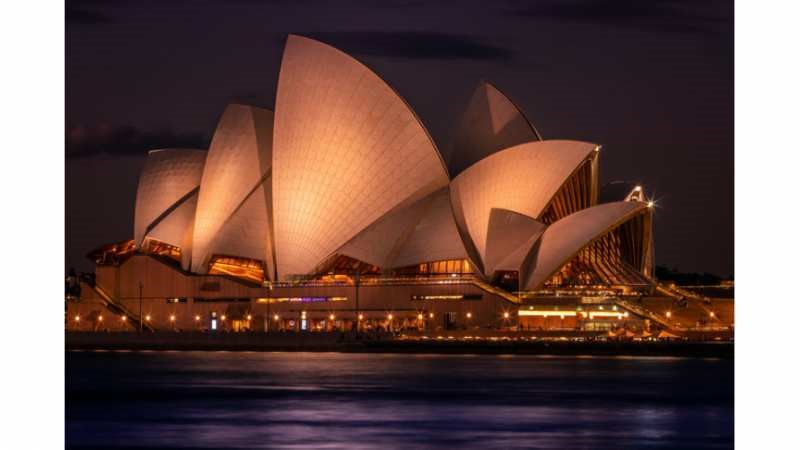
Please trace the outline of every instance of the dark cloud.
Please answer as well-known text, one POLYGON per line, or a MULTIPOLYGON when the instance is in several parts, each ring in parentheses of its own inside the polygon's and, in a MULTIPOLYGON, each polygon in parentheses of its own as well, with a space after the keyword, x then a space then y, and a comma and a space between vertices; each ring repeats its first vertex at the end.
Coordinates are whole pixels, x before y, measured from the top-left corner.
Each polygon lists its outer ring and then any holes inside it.
POLYGON ((398 58, 453 60, 461 59, 468 60, 489 60, 506 61, 514 59, 514 53, 509 49, 492 44, 478 37, 462 34, 451 34, 428 32, 352 31, 354 32, 323 32, 297 33, 302 35, 314 38, 338 47, 349 53, 361 55, 398 58))
POLYGON ((567 0, 530 3, 524 6, 517 7, 509 11, 510 15, 539 19, 580 22, 582 23, 680 33, 716 33, 719 26, 730 22, 719 15, 720 10, 717 6, 732 3, 724 0, 700 1, 666 0, 567 0))
POLYGON ((151 149, 164 148, 196 148, 205 149, 208 145, 208 139, 205 135, 198 133, 179 133, 166 129, 154 131, 144 131, 131 126, 121 126, 100 125, 92 127, 77 126, 66 129, 65 149, 67 158, 79 158, 102 154, 114 156, 135 155, 141 155, 151 149))
POLYGON ((112 23, 113 21, 112 17, 104 13, 88 9, 78 6, 73 6, 67 5, 65 8, 65 20, 67 24, 82 25, 100 25, 112 23))

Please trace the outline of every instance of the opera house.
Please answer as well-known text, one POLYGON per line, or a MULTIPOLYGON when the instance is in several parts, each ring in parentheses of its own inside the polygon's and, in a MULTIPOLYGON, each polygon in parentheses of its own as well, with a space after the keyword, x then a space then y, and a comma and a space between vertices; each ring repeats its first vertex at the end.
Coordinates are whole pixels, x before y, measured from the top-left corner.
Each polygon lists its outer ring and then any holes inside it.
POLYGON ((79 328, 98 317, 112 330, 143 326, 149 329, 216 330, 346 330, 355 328, 440 330, 469 328, 606 329, 621 320, 652 321, 669 325, 668 313, 647 303, 659 290, 654 278, 653 208, 641 186, 621 182, 599 188, 600 144, 543 138, 512 101, 490 83, 480 83, 464 112, 446 162, 420 119, 397 92, 366 66, 328 44, 290 34, 282 57, 274 111, 238 104, 229 104, 220 118, 209 149, 160 149, 150 151, 138 184, 132 239, 98 248, 89 254, 96 265, 94 280, 83 283, 79 302, 68 302, 69 327, 79 328))

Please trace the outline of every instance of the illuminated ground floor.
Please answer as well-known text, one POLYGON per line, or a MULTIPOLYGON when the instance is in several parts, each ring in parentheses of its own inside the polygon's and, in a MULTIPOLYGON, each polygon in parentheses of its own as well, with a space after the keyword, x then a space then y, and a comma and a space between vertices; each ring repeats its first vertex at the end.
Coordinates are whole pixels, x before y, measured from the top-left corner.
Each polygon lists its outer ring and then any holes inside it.
POLYGON ((724 328, 733 326, 733 302, 686 300, 656 293, 649 295, 628 291, 588 292, 511 293, 468 274, 460 274, 437 277, 412 277, 317 280, 265 285, 244 282, 230 276, 189 274, 148 255, 136 255, 119 265, 97 267, 95 281, 81 284, 81 297, 67 301, 65 323, 68 330, 92 330, 127 331, 139 329, 166 331, 284 331, 289 332, 372 331, 437 333, 445 331, 534 331, 557 330, 611 331, 623 329, 643 332, 666 329, 724 328))

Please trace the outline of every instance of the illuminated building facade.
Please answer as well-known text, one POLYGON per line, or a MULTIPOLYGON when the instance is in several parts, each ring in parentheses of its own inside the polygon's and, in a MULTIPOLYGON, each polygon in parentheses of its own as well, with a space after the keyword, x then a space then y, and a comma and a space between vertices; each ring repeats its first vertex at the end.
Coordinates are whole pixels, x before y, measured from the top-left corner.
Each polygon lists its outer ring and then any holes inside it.
MULTIPOLYGON (((409 105, 380 77, 357 60, 328 45, 292 34, 287 40, 280 71, 274 112, 246 105, 230 104, 222 115, 208 151, 185 149, 151 150, 138 185, 133 240, 101 247, 89 255, 97 263, 95 283, 81 295, 116 314, 121 327, 137 326, 140 317, 153 329, 350 329, 362 321, 364 327, 416 329, 519 326, 530 318, 574 320, 582 315, 574 308, 558 313, 538 313, 528 303, 549 298, 644 295, 653 292, 653 208, 639 185, 602 203, 598 180, 600 145, 585 142, 544 139, 521 111, 493 85, 481 82, 470 101, 451 145, 453 158, 448 167, 427 130, 409 105)), ((88 313, 73 305, 75 317, 88 313)))

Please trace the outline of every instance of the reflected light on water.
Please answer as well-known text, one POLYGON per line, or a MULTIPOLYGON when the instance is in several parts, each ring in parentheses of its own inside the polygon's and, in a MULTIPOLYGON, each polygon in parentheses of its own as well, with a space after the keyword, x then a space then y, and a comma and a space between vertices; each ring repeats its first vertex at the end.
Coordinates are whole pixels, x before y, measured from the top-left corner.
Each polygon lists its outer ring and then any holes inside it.
POLYGON ((606 358, 462 355, 411 355, 312 353, 163 352, 67 352, 66 435, 69 446, 169 448, 208 446, 222 448, 302 447, 386 448, 405 447, 561 448, 589 447, 608 448, 655 446, 695 448, 733 445, 733 361, 680 358, 606 358))

